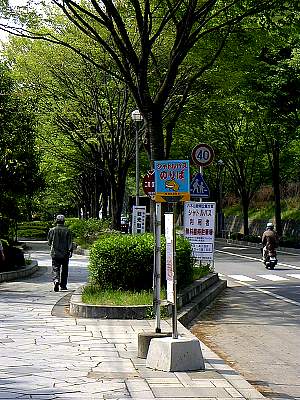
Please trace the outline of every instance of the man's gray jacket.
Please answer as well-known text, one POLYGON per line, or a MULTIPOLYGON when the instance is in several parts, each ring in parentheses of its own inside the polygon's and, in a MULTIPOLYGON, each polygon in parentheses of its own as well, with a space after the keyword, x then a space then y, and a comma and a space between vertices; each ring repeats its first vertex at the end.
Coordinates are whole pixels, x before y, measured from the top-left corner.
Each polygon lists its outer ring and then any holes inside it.
POLYGON ((48 244, 51 248, 50 255, 51 253, 51 257, 58 258, 68 258, 72 252, 73 248, 72 238, 71 234, 69 230, 66 226, 58 224, 48 232, 48 244))

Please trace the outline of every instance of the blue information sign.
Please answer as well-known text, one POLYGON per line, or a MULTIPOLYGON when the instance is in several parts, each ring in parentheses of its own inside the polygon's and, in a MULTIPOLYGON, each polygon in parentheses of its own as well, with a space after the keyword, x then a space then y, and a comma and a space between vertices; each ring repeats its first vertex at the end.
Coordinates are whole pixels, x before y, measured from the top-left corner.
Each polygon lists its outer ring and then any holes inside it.
POLYGON ((154 161, 155 181, 155 202, 169 202, 188 201, 190 198, 190 175, 189 160, 163 160, 161 161, 154 161))
POLYGON ((204 180, 203 175, 200 173, 196 173, 198 174, 194 175, 191 181, 190 188, 190 193, 192 197, 208 198, 210 196, 210 192, 209 188, 204 180))

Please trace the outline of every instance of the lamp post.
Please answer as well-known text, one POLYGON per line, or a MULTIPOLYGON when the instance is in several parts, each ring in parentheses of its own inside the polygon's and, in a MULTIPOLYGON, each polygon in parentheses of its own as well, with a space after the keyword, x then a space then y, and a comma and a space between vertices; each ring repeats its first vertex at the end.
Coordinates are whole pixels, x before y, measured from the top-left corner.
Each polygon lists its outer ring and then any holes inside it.
POLYGON ((138 132, 138 128, 137 123, 143 120, 143 117, 139 110, 134 110, 131 115, 133 122, 134 120, 135 132, 135 149, 136 161, 135 165, 136 169, 135 173, 136 181, 136 198, 135 205, 138 206, 139 204, 139 188, 140 184, 139 179, 139 147, 138 132))
POLYGON ((218 212, 217 217, 218 215, 217 224, 217 231, 218 235, 221 235, 223 230, 223 221, 222 202, 222 171, 224 167, 224 161, 220 159, 220 160, 217 161, 218 169, 217 173, 218 175, 218 212))

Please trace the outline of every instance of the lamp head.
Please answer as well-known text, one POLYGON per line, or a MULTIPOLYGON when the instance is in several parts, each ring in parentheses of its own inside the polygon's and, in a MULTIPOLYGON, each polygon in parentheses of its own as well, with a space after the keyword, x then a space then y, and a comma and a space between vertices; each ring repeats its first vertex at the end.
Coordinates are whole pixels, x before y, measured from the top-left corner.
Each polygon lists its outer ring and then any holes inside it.
POLYGON ((143 119, 143 117, 140 111, 137 109, 138 110, 134 110, 131 115, 133 121, 142 121, 143 119))

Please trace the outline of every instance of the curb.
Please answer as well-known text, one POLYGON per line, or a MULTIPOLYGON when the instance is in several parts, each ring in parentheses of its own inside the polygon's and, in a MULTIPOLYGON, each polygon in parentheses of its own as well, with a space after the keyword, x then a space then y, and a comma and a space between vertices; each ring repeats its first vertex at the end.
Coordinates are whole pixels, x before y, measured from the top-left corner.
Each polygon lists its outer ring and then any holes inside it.
MULTIPOLYGON (((184 324, 190 322, 194 317, 217 297, 227 286, 227 282, 220 280, 217 273, 212 273, 196 281, 186 288, 178 296, 179 321, 184 324)), ((110 319, 147 319, 152 315, 153 309, 153 305, 133 306, 116 306, 96 305, 83 303, 81 296, 84 286, 75 291, 70 300, 70 315, 81 318, 110 319)), ((170 316, 170 307, 164 300, 162 306, 170 316)))
POLYGON ((13 271, 9 271, 1 272, 0 275, 0 282, 5 282, 18 279, 23 278, 30 276, 35 273, 38 269, 38 263, 36 260, 32 260, 31 264, 27 266, 22 267, 21 266, 19 270, 13 271))

